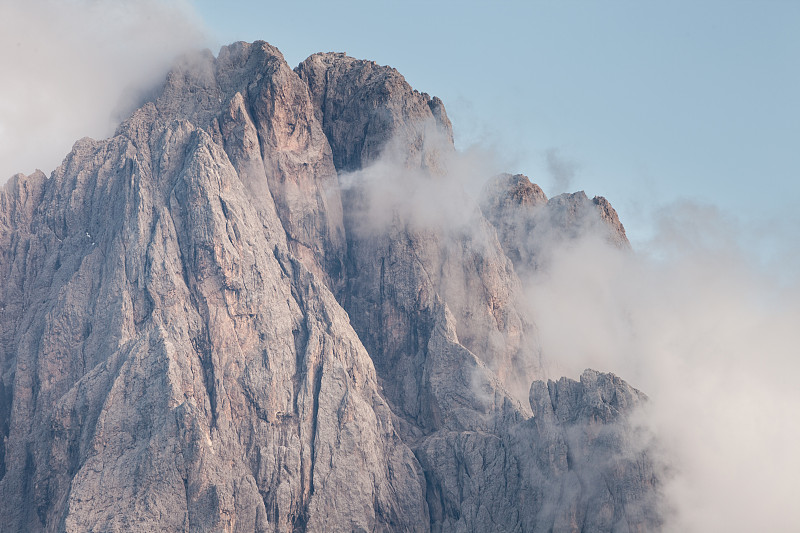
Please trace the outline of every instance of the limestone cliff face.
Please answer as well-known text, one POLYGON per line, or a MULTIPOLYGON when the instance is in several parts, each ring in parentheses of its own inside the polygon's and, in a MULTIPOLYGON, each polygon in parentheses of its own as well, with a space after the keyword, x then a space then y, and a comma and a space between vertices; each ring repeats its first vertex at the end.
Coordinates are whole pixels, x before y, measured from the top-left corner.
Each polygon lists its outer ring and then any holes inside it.
MULTIPOLYGON (((519 281, 515 269, 525 256, 509 252, 514 236, 502 224, 502 209, 539 201, 535 190, 494 202, 495 210, 466 205, 473 218, 468 234, 412 222, 397 211, 388 226, 364 228, 362 214, 370 195, 358 181, 343 187, 342 178, 387 157, 401 167, 437 179, 452 148, 452 130, 441 100, 414 91, 395 70, 338 54, 316 54, 292 71, 276 48, 261 42, 225 46, 216 58, 207 53, 186 58, 172 70, 161 89, 103 142, 83 138, 49 178, 40 173, 12 178, 0 193, 0 520, 9 531, 252 531, 651 530, 656 524, 657 480, 643 451, 632 448, 626 418, 644 397, 614 376, 587 372, 578 384, 564 380, 545 386, 540 379, 534 329, 518 305, 519 281)), ((605 200, 594 200, 603 218, 617 225, 616 215, 605 200)))
POLYGON ((335 166, 341 171, 357 170, 373 162, 385 151, 388 143, 396 143, 391 148, 410 166, 436 165, 437 148, 445 149, 452 148, 452 127, 440 99, 413 90, 396 70, 378 65, 374 62, 354 59, 341 53, 313 54, 296 68, 296 72, 308 85, 310 95, 314 103, 318 120, 322 124, 333 151, 335 166))
POLYGON ((304 85, 272 47, 258 44, 227 47, 217 60, 204 55, 171 73, 160 96, 140 109, 108 141, 81 140, 51 178, 15 179, 3 192, 3 276, 3 384, 10 403, 4 473, 0 486, 3 519, 18 531, 195 530, 223 531, 417 528, 428 521, 417 464, 409 448, 398 439, 370 359, 330 290, 341 278, 344 247, 341 211, 331 153, 304 85))
MULTIPOLYGON (((447 229, 432 225, 419 225, 400 214, 376 232, 363 221, 364 191, 357 186, 344 191, 343 199, 348 247, 348 288, 341 300, 383 378, 384 391, 396 410, 416 421, 416 425, 432 429, 433 420, 422 413, 426 402, 424 376, 437 299, 442 298, 456 318, 456 327, 461 343, 492 369, 509 386, 525 392, 540 365, 534 344, 526 335, 532 329, 517 308, 518 280, 498 243, 494 229, 470 200, 464 199, 463 210, 474 212, 469 232, 454 235, 447 229)), ((338 170, 344 172, 367 167, 380 154, 375 145, 389 152, 383 157, 402 167, 427 173, 433 179, 443 171, 445 155, 453 151, 451 126, 440 100, 413 90, 395 70, 371 62, 355 60, 341 54, 315 54, 300 65, 296 71, 308 82, 313 100, 318 103, 324 129, 329 137, 338 170)))

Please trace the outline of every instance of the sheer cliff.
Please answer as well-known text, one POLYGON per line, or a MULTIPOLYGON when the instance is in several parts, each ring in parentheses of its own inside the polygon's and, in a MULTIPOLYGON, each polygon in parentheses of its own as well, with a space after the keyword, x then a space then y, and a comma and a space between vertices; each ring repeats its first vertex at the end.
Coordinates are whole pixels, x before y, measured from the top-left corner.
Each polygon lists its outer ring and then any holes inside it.
POLYGON ((459 195, 466 222, 455 224, 412 218, 393 187, 447 179, 453 132, 442 101, 412 89, 396 70, 339 54, 315 54, 292 70, 275 47, 260 42, 231 44, 217 54, 201 53, 182 59, 160 88, 105 140, 81 139, 53 174, 15 175, 0 193, 0 522, 10 531, 650 531, 658 527, 658 477, 629 417, 647 398, 615 376, 587 370, 579 380, 545 381, 534 325, 522 306, 519 272, 535 268, 544 227, 556 227, 546 238, 567 238, 588 224, 601 224, 616 245, 627 246, 624 231, 608 201, 579 194, 548 199, 525 177, 502 176, 491 182, 480 202, 459 195), (369 215, 388 192, 385 217, 377 224, 369 215))

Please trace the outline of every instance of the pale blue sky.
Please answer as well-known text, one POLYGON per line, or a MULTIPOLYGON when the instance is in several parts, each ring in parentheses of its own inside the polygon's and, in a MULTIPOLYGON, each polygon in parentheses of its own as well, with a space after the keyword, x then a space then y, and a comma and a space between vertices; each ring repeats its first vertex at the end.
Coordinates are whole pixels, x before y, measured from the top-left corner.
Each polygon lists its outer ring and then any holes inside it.
POLYGON ((679 198, 711 203, 766 228, 779 222, 791 239, 798 228, 795 208, 800 186, 800 2, 783 1, 625 2, 346 2, 217 2, 197 0, 193 2, 217 46, 231 41, 264 39, 280 48, 292 66, 316 51, 342 51, 397 68, 416 89, 442 97, 453 122, 459 149, 477 142, 496 148, 509 171, 526 173, 550 194, 562 192, 548 172, 545 154, 551 149, 577 171, 567 188, 606 196, 613 202, 634 241, 648 235, 651 212, 679 198))

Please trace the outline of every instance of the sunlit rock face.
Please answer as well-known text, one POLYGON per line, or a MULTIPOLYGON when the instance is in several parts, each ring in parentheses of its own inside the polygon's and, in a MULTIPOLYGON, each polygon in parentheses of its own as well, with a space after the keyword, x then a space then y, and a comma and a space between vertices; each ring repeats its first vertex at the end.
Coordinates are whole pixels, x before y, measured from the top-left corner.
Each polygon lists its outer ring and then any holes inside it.
POLYGON ((567 197, 553 204, 526 177, 497 182, 479 203, 454 188, 463 218, 419 219, 398 190, 448 182, 448 158, 453 156, 452 129, 441 100, 413 90, 396 70, 337 54, 315 54, 292 71, 275 47, 258 42, 230 44, 217 55, 196 54, 177 64, 158 91, 105 140, 81 139, 52 175, 15 176, 0 192, 0 518, 7 531, 650 531, 658 527, 658 480, 629 415, 647 400, 616 376, 587 371, 579 381, 545 382, 533 323, 524 310, 518 269, 534 268, 535 244, 508 210, 547 208, 566 235, 595 215, 619 243, 627 243, 616 215, 606 200, 567 197), (377 203, 386 208, 378 224, 371 216, 377 203))

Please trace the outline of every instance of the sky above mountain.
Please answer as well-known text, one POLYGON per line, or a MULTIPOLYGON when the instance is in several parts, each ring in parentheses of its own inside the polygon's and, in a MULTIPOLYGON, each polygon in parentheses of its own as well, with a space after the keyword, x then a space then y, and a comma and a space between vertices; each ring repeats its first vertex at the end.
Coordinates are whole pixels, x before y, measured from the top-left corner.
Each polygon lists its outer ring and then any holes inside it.
POLYGON ((793 204, 800 191, 800 100, 800 70, 796 64, 800 53, 800 4, 793 2, 534 2, 350 2, 344 5, 326 2, 276 3, 196 1, 192 2, 215 41, 266 39, 280 48, 293 66, 315 51, 339 51, 396 67, 415 88, 443 98, 453 123, 459 149, 476 144, 492 149, 498 155, 498 168, 527 174, 550 194, 585 189, 589 195, 606 195, 619 212, 634 242, 647 238, 652 233, 653 213, 663 206, 682 200, 715 205, 738 216, 757 234, 749 238, 757 242, 787 219, 800 228, 793 204))
POLYGON ((525 172, 550 195, 581 189, 607 197, 618 210, 634 244, 644 245, 652 237, 659 215, 675 203, 688 201, 712 206, 742 222, 743 239, 768 260, 787 262, 785 244, 800 226, 793 201, 800 193, 800 105, 799 100, 800 4, 793 2, 562 2, 350 2, 346 3, 158 0, 105 2, 38 0, 0 6, 0 44, 6 51, 3 61, 5 79, 0 91, 0 171, 4 181, 15 172, 52 171, 78 137, 107 137, 142 87, 156 83, 175 54, 202 45, 214 50, 231 41, 264 39, 280 48, 292 66, 316 51, 342 51, 397 68, 415 88, 443 98, 454 125, 457 146, 463 151, 479 145, 498 171, 525 172))

